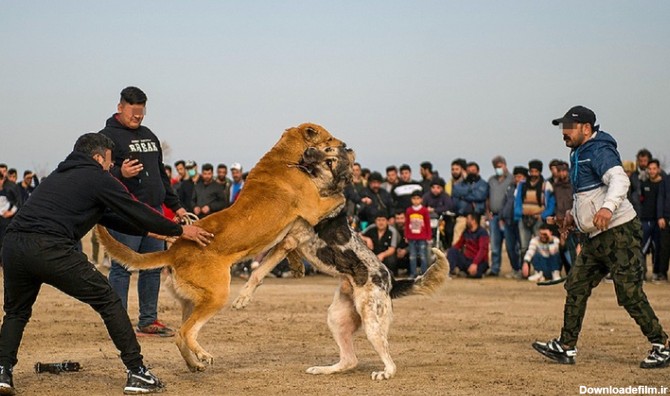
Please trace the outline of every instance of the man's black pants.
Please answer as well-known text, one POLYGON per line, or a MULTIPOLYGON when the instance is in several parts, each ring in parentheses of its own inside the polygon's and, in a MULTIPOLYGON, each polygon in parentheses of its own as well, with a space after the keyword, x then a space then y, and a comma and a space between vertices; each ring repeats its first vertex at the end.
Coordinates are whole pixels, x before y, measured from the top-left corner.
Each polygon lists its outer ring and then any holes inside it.
POLYGON ((41 234, 9 232, 5 237, 2 255, 3 259, 4 285, 4 308, 5 314, 0 332, 0 365, 7 367, 14 366, 17 362, 17 354, 25 327, 32 313, 32 307, 37 297, 42 284, 46 283, 79 300, 90 305, 101 316, 116 347, 121 353, 121 358, 128 369, 135 368, 143 364, 140 348, 127 313, 118 296, 112 289, 106 278, 96 270, 83 253, 76 251, 75 245, 71 240, 41 234))

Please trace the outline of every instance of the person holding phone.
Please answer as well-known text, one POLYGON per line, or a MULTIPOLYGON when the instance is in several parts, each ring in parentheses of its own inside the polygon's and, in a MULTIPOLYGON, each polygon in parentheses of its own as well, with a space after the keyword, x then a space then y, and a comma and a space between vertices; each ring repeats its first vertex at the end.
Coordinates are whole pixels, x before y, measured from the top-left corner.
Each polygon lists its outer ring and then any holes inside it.
MULTIPOLYGON (((147 96, 140 88, 130 86, 122 90, 117 112, 108 119, 105 128, 99 132, 108 137, 114 142, 112 174, 120 180, 137 199, 162 213, 161 207, 163 203, 181 219, 186 215, 186 211, 172 188, 164 167, 162 151, 160 141, 152 131, 142 124, 146 111, 147 96)), ((174 336, 174 331, 166 326, 158 320, 157 313, 161 269, 140 271, 138 280, 139 316, 136 332, 138 336, 150 336, 169 337, 174 336)), ((136 236, 114 231, 110 232, 116 239, 137 252, 144 253, 165 250, 165 242, 148 236, 136 236)), ((109 280, 112 287, 119 295, 126 310, 131 272, 113 259, 109 274, 109 280)))

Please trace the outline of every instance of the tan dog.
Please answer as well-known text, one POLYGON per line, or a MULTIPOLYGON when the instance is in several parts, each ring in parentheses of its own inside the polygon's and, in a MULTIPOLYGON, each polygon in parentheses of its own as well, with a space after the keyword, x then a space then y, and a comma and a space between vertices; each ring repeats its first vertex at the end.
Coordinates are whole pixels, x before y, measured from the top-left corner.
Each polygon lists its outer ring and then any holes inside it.
POLYGON ((263 156, 247 177, 244 188, 232 206, 198 221, 198 225, 215 235, 213 242, 205 248, 180 239, 166 251, 146 254, 136 253, 112 238, 104 228, 98 227, 101 241, 112 257, 130 268, 147 269, 168 265, 172 267, 172 287, 182 306, 182 324, 177 334, 176 344, 191 371, 206 369, 204 363, 213 364, 213 357, 198 344, 197 339, 201 327, 222 308, 228 299, 230 282, 230 267, 235 263, 271 249, 274 255, 284 256, 294 243, 283 242, 307 226, 314 226, 327 216, 337 214, 344 203, 343 190, 344 180, 334 187, 330 181, 347 178, 353 164, 349 160, 353 154, 347 155, 346 145, 321 127, 313 124, 304 124, 287 130, 271 150, 263 156), (331 177, 315 177, 300 164, 305 152, 321 153, 321 158, 329 164, 331 177))

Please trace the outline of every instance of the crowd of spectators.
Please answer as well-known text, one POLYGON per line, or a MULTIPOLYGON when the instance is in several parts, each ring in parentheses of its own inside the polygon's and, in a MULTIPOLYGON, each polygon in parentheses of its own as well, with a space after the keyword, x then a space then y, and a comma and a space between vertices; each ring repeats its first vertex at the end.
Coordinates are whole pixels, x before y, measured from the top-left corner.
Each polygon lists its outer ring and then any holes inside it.
MULTIPOLYGON (((511 268, 505 277, 535 281, 554 280, 566 275, 579 250, 580 233, 573 232, 560 238, 555 223, 563 220, 566 212, 572 208, 572 192, 569 163, 556 159, 549 163, 549 178, 543 177, 544 165, 541 160, 533 159, 523 166, 516 166, 510 171, 503 155, 491 159, 494 174, 487 181, 481 177, 479 163, 459 158, 452 160, 448 179, 443 179, 429 161, 420 163, 420 179, 413 178, 411 165, 387 166, 384 177, 379 171, 363 168, 358 162, 354 166, 353 183, 346 188, 347 210, 353 227, 360 232, 365 242, 396 276, 415 277, 425 272, 430 263, 430 247, 439 247, 449 255, 452 275, 476 278, 501 276, 503 251, 505 251, 511 268)), ((670 255, 670 182, 659 161, 646 148, 637 152, 636 161, 624 161, 623 166, 630 179, 629 197, 642 223, 643 244, 641 248, 644 255, 651 255, 652 271, 649 281, 666 282, 670 255)), ((213 165, 207 162, 200 166, 193 160, 180 160, 165 167, 173 188, 186 210, 202 218, 230 206, 243 188, 246 175, 240 163, 213 165)), ((23 171, 23 179, 19 181, 17 170, 0 163, 0 244, 4 228, 39 184, 39 178, 30 170, 23 171)), ((175 217, 168 208, 163 208, 167 217, 175 217)))

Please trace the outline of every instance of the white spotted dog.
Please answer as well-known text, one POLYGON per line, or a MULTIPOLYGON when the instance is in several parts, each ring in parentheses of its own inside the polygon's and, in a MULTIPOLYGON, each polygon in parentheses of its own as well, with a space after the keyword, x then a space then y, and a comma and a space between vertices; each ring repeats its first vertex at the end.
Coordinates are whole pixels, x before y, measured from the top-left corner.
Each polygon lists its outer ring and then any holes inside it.
MULTIPOLYGON (((396 367, 389 353, 388 334, 392 318, 392 299, 415 294, 432 294, 447 278, 449 267, 446 257, 440 249, 432 249, 437 259, 425 275, 414 280, 395 280, 388 269, 366 245, 357 233, 350 228, 346 215, 343 210, 335 217, 323 220, 313 228, 304 226, 302 234, 293 241, 295 250, 288 254, 294 269, 299 255, 303 257, 320 271, 341 278, 340 285, 328 310, 328 325, 340 350, 340 361, 332 365, 310 367, 306 372, 312 374, 330 374, 350 370, 356 367, 358 363, 353 344, 353 335, 362 325, 370 342, 384 363, 384 370, 372 372, 372 379, 377 380, 389 379, 396 373, 396 367)), ((235 309, 242 309, 251 301, 252 295, 263 279, 283 257, 270 252, 252 274, 233 304, 235 309)))

